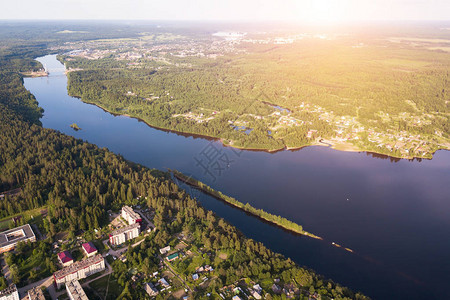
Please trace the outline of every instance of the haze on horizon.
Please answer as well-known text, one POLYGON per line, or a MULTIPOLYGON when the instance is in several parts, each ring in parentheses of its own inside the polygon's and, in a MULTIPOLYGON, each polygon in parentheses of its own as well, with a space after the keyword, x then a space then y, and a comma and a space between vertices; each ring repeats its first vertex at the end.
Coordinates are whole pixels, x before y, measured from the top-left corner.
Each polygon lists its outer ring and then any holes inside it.
POLYGON ((153 0, 22 0, 20 1, 3 1, 0 13, 0 19, 8 20, 153 20, 248 21, 277 21, 325 23, 332 22, 377 21, 420 20, 450 20, 450 1, 446 0, 307 0, 282 0, 278 1, 270 0, 230 0, 226 1, 212 0, 196 0, 190 1, 178 0, 157 1, 153 0))

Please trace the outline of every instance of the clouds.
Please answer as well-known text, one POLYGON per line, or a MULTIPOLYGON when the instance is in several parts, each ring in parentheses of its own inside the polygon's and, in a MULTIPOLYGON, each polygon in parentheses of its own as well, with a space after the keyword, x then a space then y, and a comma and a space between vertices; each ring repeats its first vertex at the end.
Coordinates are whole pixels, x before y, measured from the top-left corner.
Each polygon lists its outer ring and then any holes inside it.
POLYGON ((147 20, 253 20, 257 21, 272 20, 297 21, 344 21, 367 20, 450 20, 450 0, 379 0, 375 1, 367 0, 229 0, 168 0, 164 1, 156 0, 22 0, 13 1, 1 0, 3 4, 0 13, 0 19, 113 19, 130 20, 134 19, 147 20))

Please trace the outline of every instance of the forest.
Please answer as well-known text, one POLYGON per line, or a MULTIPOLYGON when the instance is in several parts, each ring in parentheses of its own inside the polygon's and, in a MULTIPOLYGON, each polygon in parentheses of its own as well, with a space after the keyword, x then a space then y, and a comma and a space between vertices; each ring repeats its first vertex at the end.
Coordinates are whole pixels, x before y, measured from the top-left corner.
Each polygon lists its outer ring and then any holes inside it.
MULTIPOLYGON (((234 52, 215 53, 215 59, 200 56, 208 51, 204 40, 193 37, 187 42, 183 40, 166 44, 149 44, 140 49, 133 42, 118 49, 113 39, 110 44, 100 44, 105 56, 97 59, 67 54, 58 57, 67 67, 78 71, 69 72, 69 94, 100 106, 113 113, 129 115, 143 120, 152 126, 183 132, 218 138, 224 143, 238 148, 272 150, 300 147, 317 143, 318 138, 351 143, 355 148, 402 157, 430 157, 436 149, 449 149, 449 69, 450 53, 442 51, 432 51, 425 46, 413 47, 384 40, 366 40, 352 37, 329 39, 302 39, 286 45, 258 44, 244 41, 228 45, 234 52), (195 54, 185 57, 189 47, 199 47, 195 54)), ((91 42, 89 51, 96 47, 96 42, 91 42)))
MULTIPOLYGON (((21 246, 17 253, 33 253, 29 258, 42 263, 41 271, 45 274, 54 270, 48 243, 53 242, 59 232, 67 232, 70 239, 106 226, 108 210, 118 211, 123 204, 134 205, 139 204, 147 206, 155 211, 154 224, 158 230, 139 247, 129 249, 127 262, 118 261, 113 264, 114 274, 124 291, 119 299, 138 299, 142 296, 143 290, 130 288, 130 269, 135 267, 144 273, 153 270, 155 248, 164 246, 173 234, 184 230, 193 235, 195 244, 213 253, 221 249, 230 253, 229 259, 215 265, 218 276, 214 284, 195 296, 200 299, 207 292, 215 293, 218 287, 232 283, 241 277, 248 277, 255 280, 267 278, 281 278, 283 282, 292 283, 311 293, 316 293, 324 298, 345 299, 366 299, 366 297, 297 265, 289 259, 266 248, 263 244, 247 238, 233 226, 201 206, 171 180, 169 174, 156 170, 152 170, 126 160, 110 151, 41 126, 39 119, 43 113, 36 100, 23 86, 21 71, 43 68, 32 59, 46 51, 45 46, 28 48, 24 44, 23 51, 15 57, 8 51, 9 55, 0 56, 0 66, 11 66, 5 71, 2 67, 0 76, 0 191, 20 188, 20 194, 0 200, 0 218, 46 206, 47 212, 40 229, 47 237, 46 241, 21 246)), ((24 256, 11 254, 7 258, 8 262, 23 271, 31 262, 24 260, 24 256)), ((15 275, 13 281, 23 284, 27 278, 39 276, 32 268, 28 273, 15 275)), ((272 295, 276 299, 282 296, 272 295)))

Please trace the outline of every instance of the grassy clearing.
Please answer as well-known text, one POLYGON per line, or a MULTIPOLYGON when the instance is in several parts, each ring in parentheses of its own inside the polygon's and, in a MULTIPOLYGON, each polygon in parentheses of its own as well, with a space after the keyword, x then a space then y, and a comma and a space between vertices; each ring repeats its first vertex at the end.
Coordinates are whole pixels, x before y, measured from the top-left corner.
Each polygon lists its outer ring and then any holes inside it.
POLYGON ((123 289, 118 283, 117 280, 113 276, 109 275, 110 276, 105 276, 101 278, 90 283, 89 286, 94 290, 101 296, 105 299, 115 299, 122 293, 123 289))

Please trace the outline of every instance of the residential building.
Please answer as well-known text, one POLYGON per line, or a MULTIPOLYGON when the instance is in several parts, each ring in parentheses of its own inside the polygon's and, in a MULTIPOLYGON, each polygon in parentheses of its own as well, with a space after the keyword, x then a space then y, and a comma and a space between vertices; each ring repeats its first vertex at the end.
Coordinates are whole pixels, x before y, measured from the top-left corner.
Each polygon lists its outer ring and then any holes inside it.
POLYGON ((260 293, 257 293, 259 292, 255 290, 251 290, 250 294, 256 299, 258 300, 263 298, 261 296, 260 293))
POLYGON ((165 278, 162 278, 158 280, 159 283, 165 288, 171 287, 170 286, 168 282, 167 282, 165 278))
POLYGON ((54 273, 54 278, 56 287, 59 288, 67 282, 84 278, 101 271, 105 270, 105 262, 103 257, 99 254, 95 255, 97 256, 93 256, 81 261, 76 262, 69 266, 65 268, 54 273))
POLYGON ((0 254, 9 251, 13 250, 19 242, 35 242, 36 238, 34 232, 29 224, 25 224, 25 225, 14 228, 0 233, 0 254))
POLYGON ((67 282, 66 285, 67 294, 70 300, 88 300, 88 298, 85 293, 80 284, 78 280, 72 280, 74 281, 67 282))
POLYGON ((82 247, 87 257, 95 256, 98 252, 98 251, 92 242, 90 242, 82 244, 82 247))
POLYGON ((162 256, 163 255, 167 253, 171 250, 171 247, 169 246, 165 246, 167 247, 162 248, 159 250, 162 256))
POLYGON ((40 287, 35 287, 27 291, 28 295, 28 299, 31 300, 45 300, 44 294, 43 293, 40 287))
POLYGON ((131 207, 127 206, 123 206, 125 207, 122 207, 122 211, 121 215, 128 223, 130 225, 137 223, 141 223, 142 221, 142 219, 140 215, 134 211, 131 207))
POLYGON ((155 296, 159 293, 158 291, 152 283, 146 283, 144 286, 144 288, 147 293, 150 297, 154 297, 155 296))
POLYGON ((8 287, 7 288, 0 291, 0 300, 18 300, 20 299, 19 294, 17 288, 15 284, 13 284, 8 287))
POLYGON ((169 262, 174 260, 178 258, 179 256, 179 254, 178 253, 174 253, 172 254, 167 257, 166 258, 167 262, 168 260, 169 262))
POLYGON ((73 264, 74 261, 70 253, 71 252, 65 251, 58 253, 58 259, 63 266, 66 267, 72 264, 73 264))
POLYGON ((113 245, 119 245, 124 243, 128 240, 138 237, 140 228, 140 224, 139 223, 135 223, 118 229, 111 232, 109 236, 110 243, 113 245))

